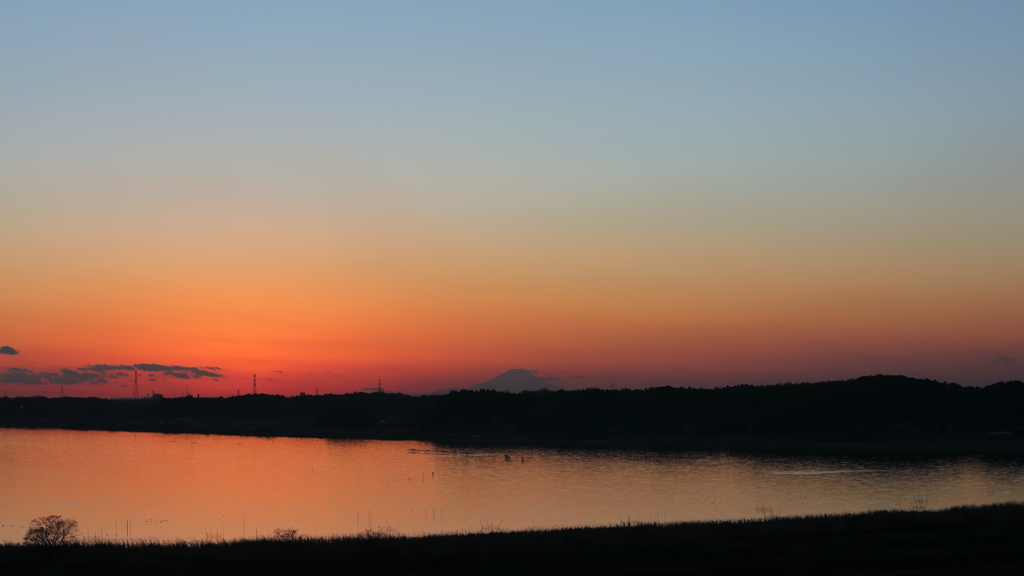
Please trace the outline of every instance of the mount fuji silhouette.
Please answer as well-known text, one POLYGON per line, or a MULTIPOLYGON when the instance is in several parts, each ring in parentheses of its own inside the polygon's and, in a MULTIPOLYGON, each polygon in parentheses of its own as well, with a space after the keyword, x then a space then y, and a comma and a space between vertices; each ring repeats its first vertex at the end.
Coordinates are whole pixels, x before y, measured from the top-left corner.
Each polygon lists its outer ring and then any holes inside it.
MULTIPOLYGON (((464 389, 471 390, 493 390, 501 392, 520 393, 518 392, 545 390, 558 390, 562 388, 550 382, 556 378, 545 378, 536 376, 534 370, 522 369, 511 369, 485 382, 464 389)), ((460 390, 460 388, 450 388, 430 393, 433 395, 446 394, 451 391, 460 390)))

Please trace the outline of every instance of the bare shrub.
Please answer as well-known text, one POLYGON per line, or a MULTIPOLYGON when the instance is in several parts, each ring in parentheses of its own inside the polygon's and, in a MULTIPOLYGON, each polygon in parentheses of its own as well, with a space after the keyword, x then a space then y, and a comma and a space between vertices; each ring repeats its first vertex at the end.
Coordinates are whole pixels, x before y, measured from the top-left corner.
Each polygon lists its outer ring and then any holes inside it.
POLYGON ((397 528, 388 526, 384 527, 379 526, 375 529, 370 527, 356 537, 366 540, 375 540, 396 539, 402 537, 397 528))
POLYGON ((277 540, 288 541, 293 541, 298 539, 298 533, 297 529, 293 528, 276 528, 273 532, 273 539, 277 540))
POLYGON ((24 544, 52 547, 69 544, 76 541, 79 535, 77 519, 64 518, 58 515, 49 515, 51 516, 38 517, 32 520, 24 537, 24 544))
POLYGON ((778 519, 782 517, 781 509, 776 510, 775 508, 762 505, 755 505, 756 514, 757 513, 761 514, 761 520, 765 521, 778 519))
POLYGON ((501 521, 496 525, 489 521, 486 525, 480 520, 480 533, 503 533, 508 530, 502 528, 501 521))

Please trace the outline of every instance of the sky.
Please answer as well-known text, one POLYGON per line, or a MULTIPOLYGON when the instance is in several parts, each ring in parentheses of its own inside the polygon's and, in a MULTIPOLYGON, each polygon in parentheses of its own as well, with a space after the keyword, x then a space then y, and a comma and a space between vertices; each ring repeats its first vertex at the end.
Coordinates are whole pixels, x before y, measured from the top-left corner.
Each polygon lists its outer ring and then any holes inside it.
POLYGON ((250 391, 253 373, 266 393, 343 393, 376 386, 409 393, 476 384, 514 367, 559 380, 564 387, 713 386, 844 379, 869 374, 902 374, 972 385, 1024 378, 1024 113, 1024 4, 1017 2, 516 2, 4 2, 0 9, 0 346, 0 387, 19 395, 125 396, 138 366, 142 393, 223 395, 250 391))

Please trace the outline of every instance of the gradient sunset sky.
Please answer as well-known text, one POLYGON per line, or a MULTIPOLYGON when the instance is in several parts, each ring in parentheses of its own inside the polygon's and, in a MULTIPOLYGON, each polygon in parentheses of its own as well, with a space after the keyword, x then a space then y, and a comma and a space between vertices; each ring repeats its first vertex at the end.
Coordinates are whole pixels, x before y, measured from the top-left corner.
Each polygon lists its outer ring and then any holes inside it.
POLYGON ((512 367, 536 370, 568 387, 714 386, 848 378, 881 372, 978 385, 1024 377, 1024 2, 516 2, 6 2, 0 5, 0 347, 0 384, 10 395, 47 394, 125 396, 129 367, 143 365, 142 392, 224 394, 248 391, 257 372, 262 393, 347 392, 383 383, 387 390, 415 393, 482 382, 512 367))

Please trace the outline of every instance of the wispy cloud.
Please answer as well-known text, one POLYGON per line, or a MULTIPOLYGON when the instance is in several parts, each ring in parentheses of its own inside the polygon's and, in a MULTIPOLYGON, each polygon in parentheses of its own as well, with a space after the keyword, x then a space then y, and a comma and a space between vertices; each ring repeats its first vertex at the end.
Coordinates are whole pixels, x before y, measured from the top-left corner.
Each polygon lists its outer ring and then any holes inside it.
POLYGON ((15 355, 19 354, 19 351, 13 347, 4 345, 5 346, 0 346, 0 354, 7 355, 15 355))
POLYGON ((563 382, 560 378, 552 376, 548 372, 544 372, 545 376, 537 376, 540 372, 539 370, 531 369, 525 370, 539 379, 550 383, 563 382))
POLYGON ((182 379, 221 378, 223 374, 196 367, 142 363, 133 365, 123 364, 118 365, 102 364, 95 364, 75 369, 64 368, 51 372, 12 367, 0 375, 0 383, 11 384, 52 384, 71 385, 83 383, 96 384, 106 383, 110 380, 119 380, 130 376, 129 371, 137 370, 152 374, 157 373, 173 378, 182 379))
POLYGON ((13 367, 7 369, 7 373, 0 375, 0 383, 15 384, 42 384, 44 383, 41 377, 33 371, 20 368, 13 367))
POLYGON ((1015 360, 1013 357, 1009 357, 999 353, 994 353, 993 356, 992 363, 998 365, 1015 365, 1015 360))
POLYGON ((107 383, 106 379, 99 375, 92 373, 63 368, 59 373, 43 373, 50 382, 58 384, 64 384, 71 385, 81 383, 107 383))
POLYGON ((116 365, 98 364, 96 365, 88 365, 84 367, 78 368, 78 370, 85 371, 94 372, 98 374, 104 375, 108 372, 134 370, 134 365, 116 365))
POLYGON ((13 367, 7 369, 6 373, 0 375, 0 383, 13 384, 44 384, 48 383, 64 385, 72 385, 82 383, 98 384, 108 382, 105 378, 99 374, 92 372, 81 372, 77 370, 63 368, 56 372, 38 372, 27 369, 13 367))
MULTIPOLYGON (((201 368, 197 367, 189 367, 174 365, 165 365, 149 363, 141 363, 134 366, 141 371, 155 373, 159 372, 172 377, 181 379, 204 378, 202 377, 217 378, 221 378, 222 374, 201 368)), ((210 368, 218 369, 213 367, 205 367, 210 368)))
POLYGON ((103 375, 108 375, 113 372, 113 377, 117 378, 127 376, 125 371, 136 370, 152 373, 161 373, 168 376, 180 379, 188 379, 208 377, 213 378, 219 378, 223 375, 212 370, 220 371, 220 368, 211 366, 201 367, 190 367, 175 365, 165 365, 153 363, 140 363, 132 365, 117 365, 99 364, 86 366, 77 370, 88 371, 103 375))

